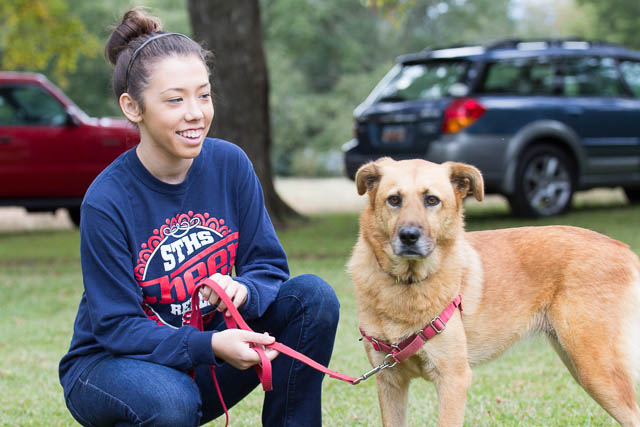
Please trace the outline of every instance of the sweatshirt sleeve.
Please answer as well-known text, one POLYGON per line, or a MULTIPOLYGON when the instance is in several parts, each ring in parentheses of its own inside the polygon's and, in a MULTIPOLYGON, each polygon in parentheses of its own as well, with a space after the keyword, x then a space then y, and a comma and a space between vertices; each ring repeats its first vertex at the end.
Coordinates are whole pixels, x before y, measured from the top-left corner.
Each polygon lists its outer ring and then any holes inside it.
POLYGON ((81 233, 81 260, 86 298, 93 334, 100 345, 112 354, 123 355, 172 367, 181 370, 187 370, 201 364, 214 364, 215 360, 211 344, 211 337, 214 331, 201 332, 191 326, 183 326, 177 329, 161 326, 147 317, 142 307, 142 293, 133 276, 131 253, 126 235, 121 227, 110 217, 100 210, 84 203, 82 210, 81 233))
POLYGON ((239 169, 245 171, 244 179, 239 180, 238 195, 238 213, 240 232, 236 261, 236 275, 234 279, 248 287, 248 295, 247 302, 239 309, 246 319, 253 319, 262 316, 268 307, 275 299, 282 283, 289 278, 289 269, 285 252, 280 243, 265 207, 263 192, 259 181, 247 156, 242 152, 239 169))

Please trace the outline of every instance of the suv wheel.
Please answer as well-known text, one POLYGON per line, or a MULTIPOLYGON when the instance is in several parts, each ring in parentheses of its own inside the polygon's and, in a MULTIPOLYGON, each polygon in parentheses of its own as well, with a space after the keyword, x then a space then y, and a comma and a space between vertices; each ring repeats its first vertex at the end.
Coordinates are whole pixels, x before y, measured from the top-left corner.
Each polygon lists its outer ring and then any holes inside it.
POLYGON ((625 193, 627 198, 631 204, 636 204, 640 203, 640 187, 625 187, 624 190, 625 193))
POLYGON ((557 215, 566 212, 570 207, 574 191, 575 175, 575 168, 572 159, 563 151, 551 145, 546 144, 534 146, 526 150, 516 170, 516 181, 513 195, 508 198, 512 211, 515 215, 534 218, 557 215))

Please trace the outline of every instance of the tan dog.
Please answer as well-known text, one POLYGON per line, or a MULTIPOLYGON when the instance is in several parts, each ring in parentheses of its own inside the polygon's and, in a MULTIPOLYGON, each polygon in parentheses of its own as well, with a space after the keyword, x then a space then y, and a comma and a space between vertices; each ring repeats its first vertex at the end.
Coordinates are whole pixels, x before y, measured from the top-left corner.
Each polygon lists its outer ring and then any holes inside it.
MULTIPOLYGON (((533 332, 544 332, 574 377, 591 396, 623 426, 640 426, 640 413, 636 400, 634 386, 640 364, 640 260, 624 244, 592 231, 566 226, 532 227, 466 233, 463 228, 463 199, 471 194, 478 200, 483 200, 483 181, 478 169, 468 165, 448 162, 440 165, 421 160, 396 161, 384 158, 361 167, 355 177, 359 194, 368 193, 370 200, 360 219, 360 234, 348 267, 354 282, 360 326, 367 335, 391 343, 398 343, 423 328, 461 293, 464 311, 455 310, 444 331, 431 339, 408 359, 376 375, 383 425, 396 427, 407 424, 408 385, 411 378, 420 377, 435 382, 439 407, 439 426, 458 426, 463 424, 466 395, 472 376, 470 366, 495 358, 520 339, 533 332)), ((369 360, 374 367, 383 363, 386 353, 374 350, 370 342, 364 341, 369 360)))

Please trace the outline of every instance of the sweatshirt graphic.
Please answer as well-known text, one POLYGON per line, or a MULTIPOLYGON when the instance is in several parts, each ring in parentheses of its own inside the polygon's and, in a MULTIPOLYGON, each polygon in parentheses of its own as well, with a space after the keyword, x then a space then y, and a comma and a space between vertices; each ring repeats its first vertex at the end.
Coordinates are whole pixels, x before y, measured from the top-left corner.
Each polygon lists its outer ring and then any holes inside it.
MULTIPOLYGON (((238 232, 234 232, 227 227, 224 220, 211 217, 208 213, 198 214, 190 211, 165 221, 161 228, 156 228, 153 235, 144 243, 140 247, 138 262, 135 268, 135 278, 143 290, 143 307, 148 317, 161 324, 176 328, 182 326, 189 317, 191 308, 191 294, 199 281, 216 273, 230 274, 235 262, 239 236, 238 232)), ((200 299, 200 305, 204 315, 214 311, 207 300, 200 299)))

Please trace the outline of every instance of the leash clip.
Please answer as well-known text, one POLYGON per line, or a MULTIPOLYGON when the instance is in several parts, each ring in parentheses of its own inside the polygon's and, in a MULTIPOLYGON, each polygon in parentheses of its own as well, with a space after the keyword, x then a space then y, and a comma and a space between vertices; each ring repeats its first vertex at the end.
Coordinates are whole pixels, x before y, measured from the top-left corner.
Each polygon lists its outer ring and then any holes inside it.
POLYGON ((353 381, 351 384, 356 385, 381 371, 385 369, 394 367, 398 362, 393 359, 393 354, 389 353, 384 357, 382 364, 381 364, 366 372, 358 378, 353 381), (389 361, 390 357, 392 361, 391 364, 389 361))

